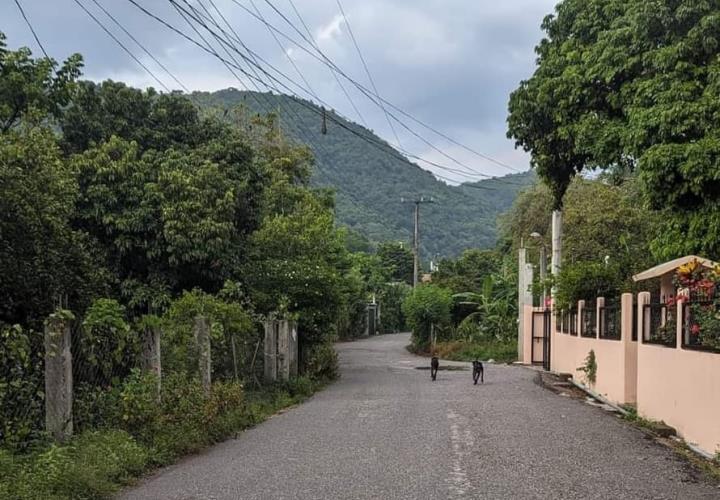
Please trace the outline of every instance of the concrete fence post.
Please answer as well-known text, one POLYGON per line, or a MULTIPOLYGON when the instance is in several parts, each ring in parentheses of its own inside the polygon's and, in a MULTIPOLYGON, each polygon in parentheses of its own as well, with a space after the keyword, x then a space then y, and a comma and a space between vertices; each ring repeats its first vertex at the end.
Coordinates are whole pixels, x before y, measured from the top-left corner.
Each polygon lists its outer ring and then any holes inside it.
MULTIPOLYGON (((600 338, 601 334, 601 328, 603 325, 603 319, 602 310, 605 306, 605 297, 597 297, 596 302, 596 307, 595 330, 596 328, 595 334, 596 338, 600 338)), ((608 327, 605 325, 606 329, 608 327)))
POLYGON ((620 337, 623 343, 628 343, 632 341, 633 315, 634 297, 632 293, 623 293, 621 297, 621 306, 620 337))
POLYGON ((289 371, 290 373, 289 364, 289 329, 290 325, 288 320, 283 320, 279 322, 277 348, 277 365, 278 379, 282 381, 287 381, 289 378, 289 371))
POLYGON ((632 341, 632 336, 633 328, 638 325, 633 325, 634 313, 633 314, 634 301, 634 295, 631 293, 623 293, 621 299, 621 341, 624 359, 624 380, 623 403, 636 403, 637 399, 637 374, 638 354, 637 341, 632 341))
POLYGON ((585 308, 585 300, 579 300, 577 303, 577 316, 575 320, 576 322, 576 336, 582 337, 584 332, 583 328, 584 324, 583 319, 583 312, 585 308))
POLYGON ((273 382, 277 380, 277 349, 279 324, 277 320, 269 320, 264 322, 264 378, 266 382, 273 382))
POLYGON ((637 301, 638 313, 638 323, 637 327, 638 337, 638 342, 641 343, 644 341, 649 339, 650 333, 650 326, 649 321, 645 321, 645 305, 650 303, 651 299, 651 295, 650 292, 639 292, 637 301))
POLYGON ((202 315, 197 315, 194 321, 194 331, 198 349, 198 358, 200 379, 202 387, 206 394, 210 393, 212 381, 211 376, 211 353, 210 330, 210 324, 208 318, 202 315))
POLYGON ((157 326, 147 326, 143 333, 141 364, 143 371, 153 374, 157 379, 157 392, 159 397, 161 390, 161 378, 162 374, 161 367, 161 348, 160 344, 161 336, 161 329, 157 326))
POLYGON ((290 321, 288 330, 289 334, 288 343, 289 351, 288 355, 289 373, 291 377, 296 377, 298 374, 298 361, 299 357, 298 352, 299 341, 298 330, 298 326, 296 321, 290 321))
POLYGON ((63 442, 73 435, 73 417, 72 413, 73 393, 71 342, 71 316, 64 316, 59 312, 50 316, 45 324, 44 334, 45 366, 44 374, 45 382, 45 411, 46 429, 56 442, 63 442))

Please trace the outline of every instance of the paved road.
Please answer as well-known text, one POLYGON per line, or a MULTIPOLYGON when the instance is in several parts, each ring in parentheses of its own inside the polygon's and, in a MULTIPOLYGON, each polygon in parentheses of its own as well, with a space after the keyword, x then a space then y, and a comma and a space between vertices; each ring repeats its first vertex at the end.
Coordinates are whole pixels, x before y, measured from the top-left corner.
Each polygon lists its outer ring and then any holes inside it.
POLYGON ((642 433, 600 409, 553 394, 533 383, 534 373, 521 367, 488 366, 485 386, 472 386, 470 371, 441 371, 436 382, 429 381, 429 371, 414 369, 427 363, 406 353, 407 335, 394 335, 339 345, 343 378, 310 401, 204 453, 171 466, 120 497, 124 499, 431 499, 460 498, 615 499, 619 498, 666 499, 720 498, 720 489, 697 479, 697 475, 666 449, 645 438, 642 433))

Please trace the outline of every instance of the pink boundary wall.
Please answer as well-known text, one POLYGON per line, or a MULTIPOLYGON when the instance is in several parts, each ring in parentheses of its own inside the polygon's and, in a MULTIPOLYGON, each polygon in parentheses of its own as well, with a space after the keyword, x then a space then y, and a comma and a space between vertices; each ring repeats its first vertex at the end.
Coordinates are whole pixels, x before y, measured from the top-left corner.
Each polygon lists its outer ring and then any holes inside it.
POLYGON ((681 348, 682 332, 682 304, 678 303, 677 320, 677 345, 675 349, 651 344, 638 343, 638 381, 637 386, 638 398, 637 405, 639 414, 646 418, 663 421, 676 429, 682 437, 710 454, 720 451, 720 354, 686 350, 681 348))
MULTIPOLYGON (((556 331, 555 315, 551 315, 551 371, 571 374, 574 380, 589 386, 596 392, 617 404, 636 403, 639 416, 649 419, 662 421, 675 428, 684 439, 710 454, 720 451, 720 354, 682 349, 682 310, 677 311, 677 347, 671 348, 643 343, 641 339, 649 326, 644 324, 644 305, 650 301, 650 293, 644 292, 637 295, 638 341, 631 341, 633 294, 623 294, 621 301, 621 340, 599 339, 600 314, 596 315, 597 323, 596 338, 580 337, 583 300, 578 305, 576 336, 556 331), (589 384, 584 373, 577 369, 583 365, 590 350, 594 350, 597 363, 596 384, 589 384)), ((524 307, 524 336, 521 362, 530 364, 532 335, 533 307, 524 307)), ((604 299, 597 299, 598 309, 603 305, 604 299)))
POLYGON ((588 338, 579 336, 582 311, 585 307, 584 300, 578 303, 577 328, 578 336, 556 331, 555 319, 553 314, 551 349, 551 369, 556 372, 572 374, 574 380, 592 387, 594 391, 615 402, 622 403, 634 403, 636 399, 635 380, 637 369, 637 343, 631 341, 632 323, 632 309, 633 298, 632 294, 624 294, 622 298, 621 331, 621 340, 599 339, 600 308, 604 306, 604 298, 598 298, 596 306, 598 310, 596 316, 597 320, 595 338, 588 338), (597 368, 596 383, 590 385, 585 373, 578 369, 583 366, 588 355, 591 350, 595 352, 597 368))

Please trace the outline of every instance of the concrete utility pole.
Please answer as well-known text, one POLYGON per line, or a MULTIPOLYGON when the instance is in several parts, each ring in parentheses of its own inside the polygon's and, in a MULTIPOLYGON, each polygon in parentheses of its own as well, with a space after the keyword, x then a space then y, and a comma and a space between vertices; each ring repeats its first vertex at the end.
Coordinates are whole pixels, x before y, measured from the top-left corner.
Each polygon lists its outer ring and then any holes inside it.
POLYGON ((546 292, 545 285, 547 266, 546 248, 545 243, 541 234, 537 232, 530 233, 531 238, 532 238, 539 242, 540 247, 539 264, 539 276, 540 280, 543 285, 541 300, 541 304, 544 309, 546 306, 546 299, 547 295, 546 292))
MULTIPOLYGON (((551 268, 551 272, 554 278, 557 278, 560 271, 562 256, 562 231, 563 219, 561 210, 554 210, 552 214, 552 247, 551 268)), ((555 286, 553 286, 551 294, 554 302, 556 291, 555 286)))
POLYGON ((410 202, 415 203, 414 220, 413 254, 414 258, 413 281, 413 288, 416 288, 418 283, 419 266, 420 262, 419 251, 419 223, 420 205, 426 203, 434 203, 433 197, 427 198, 422 196, 418 199, 414 200, 406 200, 401 197, 401 203, 410 202))

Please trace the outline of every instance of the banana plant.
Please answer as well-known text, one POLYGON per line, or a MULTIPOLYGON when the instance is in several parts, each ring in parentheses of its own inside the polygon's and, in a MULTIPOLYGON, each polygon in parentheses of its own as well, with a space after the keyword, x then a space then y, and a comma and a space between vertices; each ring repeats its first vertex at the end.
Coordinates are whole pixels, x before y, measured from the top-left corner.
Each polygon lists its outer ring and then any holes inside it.
MULTIPOLYGON (((472 306, 475 310, 465 317, 459 325, 459 331, 476 331, 479 337, 487 339, 493 338, 499 340, 505 339, 513 334, 516 319, 516 308, 513 291, 501 277, 491 276, 485 276, 480 293, 472 292, 459 293, 453 296, 457 305, 472 306), (470 325, 477 325, 478 329, 473 329, 470 325)), ((467 340, 477 340, 475 337, 467 340)))

